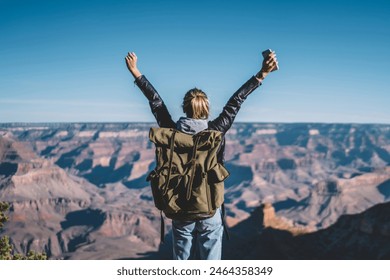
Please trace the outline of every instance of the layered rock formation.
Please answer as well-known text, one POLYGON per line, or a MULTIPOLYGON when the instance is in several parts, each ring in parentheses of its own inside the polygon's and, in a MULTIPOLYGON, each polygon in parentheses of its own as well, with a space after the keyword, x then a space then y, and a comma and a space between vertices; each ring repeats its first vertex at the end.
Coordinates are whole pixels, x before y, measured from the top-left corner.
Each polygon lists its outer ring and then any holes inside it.
POLYGON ((119 185, 109 186, 103 189, 94 185, 84 178, 76 176, 54 164, 52 160, 41 158, 30 149, 30 143, 17 142, 7 137, 0 137, 1 176, 0 181, 0 200, 9 202, 11 206, 9 215, 11 220, 5 224, 4 233, 10 236, 16 251, 23 252, 30 250, 45 251, 50 258, 89 258, 105 259, 129 257, 135 257, 139 251, 156 249, 159 242, 158 223, 150 205, 150 199, 140 199, 142 194, 119 185))
POLYGON ((264 205, 255 210, 249 218, 231 229, 232 233, 232 242, 227 242, 224 257, 228 259, 390 259, 390 221, 389 217, 390 209, 390 202, 376 205, 361 213, 352 215, 343 215, 338 218, 337 222, 325 229, 310 233, 283 222, 273 211, 271 205, 264 205))
MULTIPOLYGON (((154 207, 149 186, 145 179, 148 172, 154 168, 154 149, 147 137, 150 124, 138 124, 82 123, 78 124, 0 124, 0 199, 11 202, 10 220, 3 233, 10 235, 17 251, 24 252, 29 249, 45 250, 51 258, 95 259, 136 258, 144 257, 146 252, 156 252, 159 248, 159 213, 154 207)), ((332 227, 342 215, 360 213, 377 204, 388 201, 390 196, 390 126, 383 125, 331 124, 235 124, 226 136, 226 165, 231 174, 226 183, 227 222, 233 229, 233 236, 239 237, 252 232, 276 231, 291 235, 294 241, 300 235, 310 232, 314 234, 332 227), (263 211, 266 215, 260 224, 253 222, 254 216, 263 211)), ((151 258, 166 258, 168 253, 162 249, 158 255, 149 254, 151 258)), ((232 246, 247 246, 238 237, 232 246)), ((293 254, 283 252, 283 256, 295 258, 293 254)), ((250 258, 261 257, 251 252, 250 258)))

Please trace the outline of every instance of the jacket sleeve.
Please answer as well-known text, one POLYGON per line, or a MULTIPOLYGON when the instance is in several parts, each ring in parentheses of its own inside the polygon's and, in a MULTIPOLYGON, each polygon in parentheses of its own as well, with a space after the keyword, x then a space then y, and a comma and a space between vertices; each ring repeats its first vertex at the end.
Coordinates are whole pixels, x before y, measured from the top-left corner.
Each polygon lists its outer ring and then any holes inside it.
POLYGON ((169 112, 162 99, 156 90, 143 74, 135 80, 136 85, 140 88, 146 98, 148 99, 151 110, 157 122, 160 127, 171 128, 176 128, 175 122, 173 122, 172 118, 169 112))
POLYGON ((238 89, 231 97, 228 101, 223 110, 217 118, 209 122, 209 129, 220 131, 226 133, 230 128, 233 123, 236 116, 241 107, 242 104, 246 99, 255 89, 261 85, 261 84, 253 75, 249 80, 238 89))

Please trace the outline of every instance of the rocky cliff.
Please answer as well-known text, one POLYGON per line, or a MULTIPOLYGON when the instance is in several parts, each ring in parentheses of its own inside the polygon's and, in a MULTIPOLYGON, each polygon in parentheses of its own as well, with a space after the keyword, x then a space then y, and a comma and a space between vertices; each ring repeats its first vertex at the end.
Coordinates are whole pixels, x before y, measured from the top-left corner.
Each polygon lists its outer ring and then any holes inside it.
POLYGON ((358 214, 340 216, 336 222, 327 228, 313 232, 307 232, 302 228, 298 228, 281 221, 282 218, 275 215, 273 207, 269 205, 263 205, 255 210, 249 218, 231 229, 232 235, 232 242, 226 242, 225 259, 386 259, 390 259, 390 221, 389 217, 390 209, 390 202, 376 205, 358 214))
MULTIPOLYGON (((147 137, 150 124, 98 123, 50 124, 0 124, 0 199, 11 202, 10 220, 3 231, 10 236, 17 251, 24 252, 29 249, 45 250, 51 258, 95 259, 138 258, 145 256, 145 252, 156 252, 159 248, 159 212, 154 208, 150 189, 145 179, 147 174, 154 166, 154 150, 147 137)), ((295 241, 298 235, 316 234, 337 224, 340 217, 364 212, 372 206, 388 201, 390 196, 390 125, 328 124, 237 124, 227 133, 226 164, 231 173, 226 183, 226 193, 227 221, 237 236, 259 229, 257 224, 251 222, 259 209, 268 213, 261 223, 263 227, 290 234, 295 241)), ((284 252, 282 256, 294 258, 299 257, 284 252)), ((244 247, 239 238, 234 243, 244 247)), ((256 258, 261 256, 251 253, 249 258, 256 258)), ((158 258, 167 257, 160 254, 158 258)))

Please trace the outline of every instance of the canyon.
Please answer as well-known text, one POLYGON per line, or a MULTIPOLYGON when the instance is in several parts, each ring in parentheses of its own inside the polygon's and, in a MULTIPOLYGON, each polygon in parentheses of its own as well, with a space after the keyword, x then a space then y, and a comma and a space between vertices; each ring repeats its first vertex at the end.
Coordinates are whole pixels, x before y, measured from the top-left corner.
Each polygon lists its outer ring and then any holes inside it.
MULTIPOLYGON (((229 259, 390 259, 390 125, 371 124, 269 123, 236 123, 226 135, 226 167, 231 173, 225 184, 226 221, 230 229, 231 240, 225 242, 223 257, 229 259)), ((50 259, 171 259, 170 222, 166 219, 166 244, 160 244, 160 213, 154 206, 150 188, 146 178, 155 165, 154 147, 148 139, 149 128, 156 124, 148 123, 4 123, 0 125, 0 200, 10 203, 9 219, 0 235, 9 235, 16 252, 25 253, 30 250, 44 251, 50 259)))

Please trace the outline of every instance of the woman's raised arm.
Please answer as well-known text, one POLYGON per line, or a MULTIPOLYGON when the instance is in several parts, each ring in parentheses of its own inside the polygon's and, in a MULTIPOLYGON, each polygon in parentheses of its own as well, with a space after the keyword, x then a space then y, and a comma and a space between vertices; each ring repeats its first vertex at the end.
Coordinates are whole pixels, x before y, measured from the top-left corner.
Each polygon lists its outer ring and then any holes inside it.
POLYGON ((127 56, 125 58, 126 64, 128 69, 136 80, 138 78, 142 75, 140 71, 138 70, 137 65, 137 59, 138 59, 135 53, 133 52, 129 52, 127 56))
POLYGON ((215 119, 209 122, 209 128, 220 131, 226 133, 230 128, 233 123, 235 118, 243 103, 249 95, 251 93, 259 86, 260 86, 265 77, 272 71, 274 70, 277 65, 277 61, 276 56, 274 52, 270 52, 263 60, 262 66, 260 71, 256 75, 252 77, 233 94, 223 109, 219 116, 215 119))
POLYGON ((175 122, 173 122, 172 118, 169 112, 162 99, 156 90, 143 74, 138 70, 137 63, 138 58, 134 52, 129 52, 125 59, 127 67, 135 79, 135 83, 140 89, 143 93, 146 98, 148 99, 151 110, 157 122, 160 127, 172 128, 176 128, 175 122))

